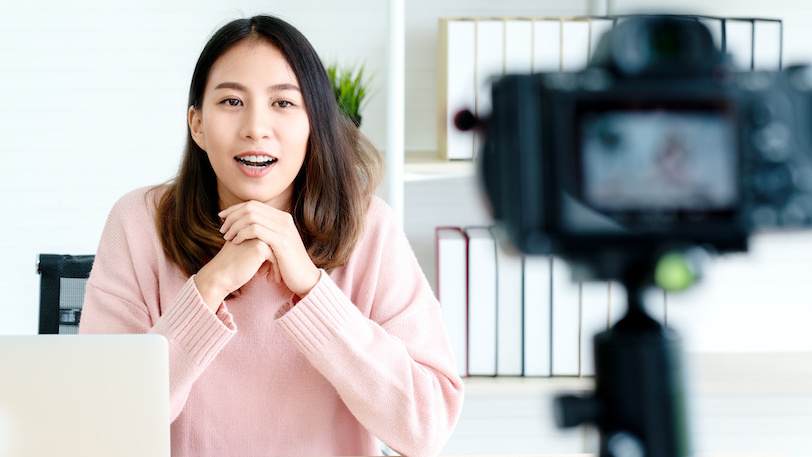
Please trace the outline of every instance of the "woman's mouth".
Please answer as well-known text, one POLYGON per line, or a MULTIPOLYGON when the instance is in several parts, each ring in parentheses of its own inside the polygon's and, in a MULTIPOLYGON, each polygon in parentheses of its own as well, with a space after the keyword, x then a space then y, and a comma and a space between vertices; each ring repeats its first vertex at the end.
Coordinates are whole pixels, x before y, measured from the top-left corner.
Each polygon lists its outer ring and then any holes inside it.
POLYGON ((244 155, 246 156, 235 157, 235 160, 244 166, 249 168, 256 169, 262 169, 266 168, 275 163, 278 159, 273 157, 261 155, 244 155))

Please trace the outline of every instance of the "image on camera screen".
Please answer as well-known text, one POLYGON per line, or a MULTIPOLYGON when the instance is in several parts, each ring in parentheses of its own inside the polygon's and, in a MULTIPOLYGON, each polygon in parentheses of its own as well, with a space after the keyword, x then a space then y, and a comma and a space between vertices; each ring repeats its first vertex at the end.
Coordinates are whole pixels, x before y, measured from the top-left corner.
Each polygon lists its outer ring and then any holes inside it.
POLYGON ((726 209, 736 204, 738 197, 738 159, 733 122, 722 113, 711 111, 681 111, 626 110, 620 111, 586 112, 581 118, 581 188, 583 201, 599 211, 644 212, 700 212, 726 209))

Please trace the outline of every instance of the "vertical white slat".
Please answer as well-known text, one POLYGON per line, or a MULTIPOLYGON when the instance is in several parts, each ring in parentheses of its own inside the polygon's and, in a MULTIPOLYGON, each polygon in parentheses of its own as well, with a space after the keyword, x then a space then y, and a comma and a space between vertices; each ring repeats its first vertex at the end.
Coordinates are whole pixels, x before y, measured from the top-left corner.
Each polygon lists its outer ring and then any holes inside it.
POLYGON ((405 105, 405 39, 404 0, 389 0, 388 18, 389 24, 387 63, 386 150, 386 199, 402 227, 404 208, 404 187, 403 183, 405 123, 404 119, 405 105))

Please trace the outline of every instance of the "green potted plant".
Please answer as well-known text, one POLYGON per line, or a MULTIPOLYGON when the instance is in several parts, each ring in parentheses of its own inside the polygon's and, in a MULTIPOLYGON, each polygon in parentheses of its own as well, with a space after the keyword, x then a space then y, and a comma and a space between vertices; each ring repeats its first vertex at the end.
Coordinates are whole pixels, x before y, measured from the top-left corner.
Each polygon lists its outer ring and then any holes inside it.
POLYGON ((332 63, 325 67, 327 72, 340 108, 355 124, 356 126, 360 126, 361 120, 361 116, 360 112, 368 94, 368 85, 369 81, 365 78, 363 65, 350 67, 342 66, 337 63, 332 63))

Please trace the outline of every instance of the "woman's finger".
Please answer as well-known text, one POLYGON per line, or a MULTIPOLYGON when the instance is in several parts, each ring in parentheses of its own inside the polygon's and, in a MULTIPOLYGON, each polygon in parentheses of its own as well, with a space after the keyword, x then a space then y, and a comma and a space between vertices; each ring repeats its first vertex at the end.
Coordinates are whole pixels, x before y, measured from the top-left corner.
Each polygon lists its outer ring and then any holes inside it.
POLYGON ((271 228, 270 227, 274 224, 266 218, 255 214, 249 214, 237 219, 227 221, 228 225, 224 225, 220 232, 223 233, 223 238, 229 241, 233 240, 239 232, 241 232, 253 226, 262 226, 271 228))
POLYGON ((274 236, 278 237, 272 229, 258 224, 253 224, 232 233, 230 240, 225 237, 223 237, 235 244, 240 244, 245 241, 251 239, 256 239, 261 241, 270 246, 275 243, 274 236))
POLYGON ((248 201, 233 205, 221 211, 218 215, 223 221, 220 230, 221 233, 225 233, 231 228, 234 223, 256 214, 261 213, 271 208, 267 205, 252 201, 248 201))
POLYGON ((273 208, 263 204, 247 205, 239 208, 232 207, 234 209, 227 213, 220 231, 224 235, 224 239, 229 240, 233 239, 237 232, 253 224, 265 226, 271 228, 278 223, 278 217, 274 212, 273 208))
POLYGON ((261 276, 265 276, 269 274, 271 269, 271 264, 269 261, 265 261, 260 268, 257 273, 261 276))
POLYGON ((229 207, 219 212, 218 215, 222 221, 222 225, 220 229, 220 233, 225 233, 231 225, 237 218, 230 218, 228 217, 241 209, 245 206, 245 202, 243 202, 229 207))
POLYGON ((218 215, 219 216, 224 219, 230 214, 231 214, 245 207, 247 202, 242 202, 231 206, 219 212, 218 215))
POLYGON ((272 267, 273 277, 273 278, 275 282, 280 284, 283 282, 282 277, 281 271, 279 267, 278 263, 274 263, 272 267))

